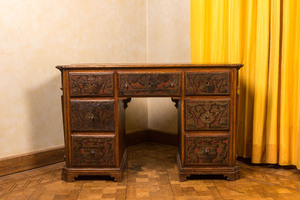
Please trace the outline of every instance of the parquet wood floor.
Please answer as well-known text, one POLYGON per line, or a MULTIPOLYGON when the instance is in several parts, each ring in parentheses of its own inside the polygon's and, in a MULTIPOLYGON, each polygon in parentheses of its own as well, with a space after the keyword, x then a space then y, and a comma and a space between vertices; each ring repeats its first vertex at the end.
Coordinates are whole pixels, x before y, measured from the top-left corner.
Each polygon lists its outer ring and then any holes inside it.
POLYGON ((107 200, 112 199, 123 200, 146 199, 202 200, 218 199, 222 200, 245 199, 277 200, 300 199, 300 171, 296 169, 291 169, 284 167, 280 167, 273 165, 253 165, 243 162, 239 162, 241 170, 241 179, 234 181, 227 181, 221 176, 197 176, 191 177, 187 182, 179 182, 177 165, 175 159, 176 147, 154 143, 143 143, 128 147, 128 165, 123 174, 123 181, 118 183, 113 181, 108 177, 83 177, 79 180, 74 182, 66 182, 61 180, 60 175, 63 163, 56 164, 6 176, 0 177, 0 199, 11 200, 36 200, 60 200, 69 200, 103 199, 107 200))

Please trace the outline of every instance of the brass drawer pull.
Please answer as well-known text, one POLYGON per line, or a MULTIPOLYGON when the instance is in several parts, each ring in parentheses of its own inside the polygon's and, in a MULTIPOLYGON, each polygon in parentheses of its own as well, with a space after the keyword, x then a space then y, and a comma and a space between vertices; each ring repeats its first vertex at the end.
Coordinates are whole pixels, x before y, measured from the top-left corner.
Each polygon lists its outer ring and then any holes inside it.
POLYGON ((131 96, 129 97, 137 96, 141 97, 146 96, 150 96, 148 97, 155 96, 180 96, 181 92, 181 74, 178 72, 167 73, 163 72, 152 73, 129 73, 125 72, 123 73, 119 73, 119 88, 118 92, 119 96, 131 96))
POLYGON ((94 119, 94 115, 90 112, 88 112, 85 117, 85 118, 89 120, 93 120, 94 119))
POLYGON ((128 88, 129 86, 128 82, 126 81, 124 86, 126 87, 124 88, 128 88))
POLYGON ((204 154, 205 152, 205 154, 209 153, 209 148, 205 148, 204 154))

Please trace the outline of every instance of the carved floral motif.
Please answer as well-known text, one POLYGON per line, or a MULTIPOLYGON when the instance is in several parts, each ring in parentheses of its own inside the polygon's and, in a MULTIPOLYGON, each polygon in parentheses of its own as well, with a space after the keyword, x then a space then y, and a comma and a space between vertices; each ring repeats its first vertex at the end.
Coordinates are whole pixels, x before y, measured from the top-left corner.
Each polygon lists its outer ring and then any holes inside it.
POLYGON ((228 137, 224 136, 214 137, 203 136, 205 137, 194 136, 196 137, 186 137, 185 144, 186 142, 186 157, 185 161, 187 165, 227 165, 228 163, 228 137))
POLYGON ((157 73, 153 74, 149 73, 125 73, 123 74, 119 74, 119 95, 122 96, 130 95, 133 96, 180 96, 181 92, 181 73, 157 73))
POLYGON ((114 119, 114 100, 107 101, 103 100, 95 100, 91 101, 85 100, 71 100, 70 104, 71 126, 71 131, 114 131, 115 126, 114 119))
POLYGON ((186 130, 228 130, 229 128, 229 101, 186 101, 186 111, 185 109, 186 117, 186 130))
POLYGON ((80 136, 72 136, 72 155, 73 165, 78 166, 98 165, 105 166, 112 166, 115 164, 114 151, 114 138, 112 137, 106 137, 80 136))
POLYGON ((103 73, 99 74, 95 73, 70 73, 70 95, 73 96, 87 96, 85 95, 92 96, 112 96, 114 95, 113 90, 113 74, 111 73, 107 74, 103 73))
POLYGON ((188 72, 190 73, 186 73, 186 95, 204 95, 215 94, 228 95, 230 90, 229 80, 230 74, 229 72, 216 72, 212 73, 212 72, 201 73, 197 72, 198 73, 194 73, 188 72))

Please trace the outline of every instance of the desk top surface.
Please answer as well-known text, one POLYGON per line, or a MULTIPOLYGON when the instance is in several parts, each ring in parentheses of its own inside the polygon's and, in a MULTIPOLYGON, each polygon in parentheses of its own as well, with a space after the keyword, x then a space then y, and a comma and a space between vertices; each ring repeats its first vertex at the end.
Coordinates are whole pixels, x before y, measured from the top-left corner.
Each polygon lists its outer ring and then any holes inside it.
POLYGON ((123 68, 130 69, 145 69, 166 68, 239 68, 237 69, 242 68, 243 64, 221 63, 95 63, 93 64, 80 64, 62 65, 55 66, 60 70, 67 69, 125 69, 123 68))

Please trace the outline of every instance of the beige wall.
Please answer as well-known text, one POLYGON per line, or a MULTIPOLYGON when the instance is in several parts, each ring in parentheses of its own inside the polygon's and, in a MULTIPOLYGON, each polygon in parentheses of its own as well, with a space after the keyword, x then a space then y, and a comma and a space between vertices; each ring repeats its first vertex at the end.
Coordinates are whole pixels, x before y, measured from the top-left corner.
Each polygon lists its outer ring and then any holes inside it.
MULTIPOLYGON (((177 62, 181 63, 186 62, 190 62, 190 1, 176 0, 148 0, 148 52, 148 62, 162 62, 164 63, 169 62, 173 63, 177 62)), ((173 103, 170 98, 152 98, 148 100, 148 128, 176 134, 177 132, 177 111, 173 103)))
MULTIPOLYGON (((47 0, 0 0, 0 7, 0 91, 1 95, 0 102, 0 132, 1 136, 0 143, 1 148, 0 158, 21 154, 63 145, 63 137, 60 98, 60 72, 54 68, 55 65, 75 63, 134 62, 189 61, 189 1, 170 0, 47 0)), ((153 104, 152 100, 139 98, 132 100, 126 113, 128 132, 148 128, 160 128, 159 124, 163 122, 148 123, 152 116, 153 104)), ((168 109, 162 112, 168 113, 168 109)))
POLYGON ((178 117, 177 110, 175 107, 175 103, 171 101, 171 98, 149 98, 148 101, 148 129, 153 129, 173 134, 177 134, 178 132, 178 117))
POLYGON ((169 62, 174 63, 179 62, 181 63, 186 62, 190 62, 190 0, 148 0, 148 49, 147 54, 148 62, 169 62))

